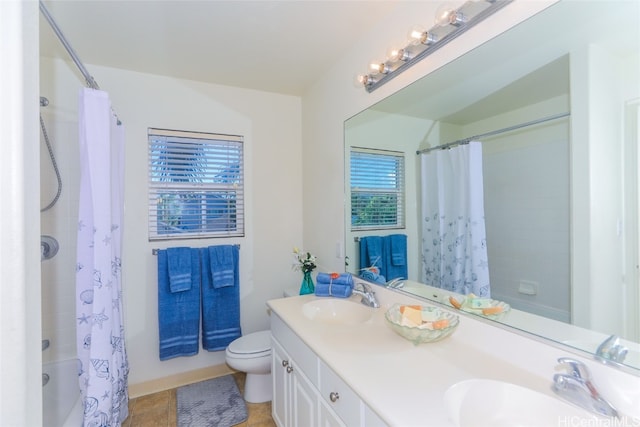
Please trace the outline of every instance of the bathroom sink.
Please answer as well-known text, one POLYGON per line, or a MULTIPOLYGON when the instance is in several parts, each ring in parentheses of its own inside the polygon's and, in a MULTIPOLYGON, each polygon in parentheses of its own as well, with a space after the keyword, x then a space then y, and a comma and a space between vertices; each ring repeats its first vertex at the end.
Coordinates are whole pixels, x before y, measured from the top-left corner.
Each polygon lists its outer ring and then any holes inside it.
POLYGON ((590 425, 598 419, 588 412, 554 397, 517 385, 501 381, 482 379, 473 379, 456 383, 448 389, 444 396, 445 403, 449 416, 456 426, 460 427, 479 426, 524 426, 590 425))
POLYGON ((359 324, 368 321, 374 315, 374 310, 359 303, 344 299, 330 298, 325 299, 318 299, 305 303, 302 307, 303 314, 310 320, 336 323, 347 324, 359 324))

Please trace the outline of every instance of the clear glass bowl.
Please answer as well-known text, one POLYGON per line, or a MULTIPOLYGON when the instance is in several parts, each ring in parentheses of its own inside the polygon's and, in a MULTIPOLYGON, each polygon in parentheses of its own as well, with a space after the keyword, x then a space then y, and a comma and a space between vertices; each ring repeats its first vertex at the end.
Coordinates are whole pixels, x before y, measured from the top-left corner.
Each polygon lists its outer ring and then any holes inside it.
POLYGON ((455 330, 459 323, 459 317, 456 315, 436 307, 424 306, 420 306, 421 309, 436 312, 438 320, 447 319, 449 323, 447 327, 440 329, 430 329, 415 327, 403 326, 401 323, 402 315, 400 309, 403 304, 394 304, 385 314, 385 318, 389 326, 397 333, 406 339, 413 342, 416 345, 423 343, 435 342, 443 339, 451 335, 455 330))
POLYGON ((510 305, 502 301, 490 299, 490 307, 498 307, 502 310, 498 313, 492 314, 483 314, 483 309, 476 309, 472 308, 465 304, 467 296, 459 295, 461 296, 452 296, 444 299, 445 304, 450 306, 456 308, 451 302, 451 298, 455 298, 460 306, 459 310, 474 314, 483 317, 494 320, 502 320, 511 309, 510 305))

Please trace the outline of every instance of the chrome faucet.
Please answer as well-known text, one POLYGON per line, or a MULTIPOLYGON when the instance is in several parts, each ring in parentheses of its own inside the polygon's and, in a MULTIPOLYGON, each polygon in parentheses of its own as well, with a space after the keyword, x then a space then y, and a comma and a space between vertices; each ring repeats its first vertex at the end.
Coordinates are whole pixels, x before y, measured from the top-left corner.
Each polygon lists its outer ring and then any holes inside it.
POLYGON ((404 282, 402 277, 398 277, 386 282, 385 286, 390 288, 399 289, 403 287, 404 286, 404 282))
POLYGON ((570 358, 563 357, 558 359, 559 363, 568 367, 568 373, 564 374, 554 374, 552 390, 561 397, 577 405, 594 413, 611 417, 618 417, 618 413, 616 409, 599 394, 591 380, 591 375, 586 365, 581 362, 570 358))
POLYGON ((377 308, 380 306, 375 295, 375 293, 372 289, 371 286, 363 282, 359 282, 354 286, 353 293, 362 296, 361 303, 370 307, 377 308), (357 289, 358 285, 362 286, 362 290, 357 289))
POLYGON ((628 352, 628 349, 622 345, 621 346, 619 338, 615 335, 611 335, 604 341, 599 345, 596 351, 596 357, 606 363, 609 362, 623 363, 624 360, 628 352))

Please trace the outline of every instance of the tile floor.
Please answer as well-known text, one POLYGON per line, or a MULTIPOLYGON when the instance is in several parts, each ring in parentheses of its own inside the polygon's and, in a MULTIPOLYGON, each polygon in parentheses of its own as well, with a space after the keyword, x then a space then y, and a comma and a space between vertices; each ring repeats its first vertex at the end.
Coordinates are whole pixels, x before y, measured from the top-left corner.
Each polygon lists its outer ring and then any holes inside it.
MULTIPOLYGON (((176 420, 176 389, 172 389, 133 399, 129 401, 129 416, 121 426, 125 427, 177 427, 176 420)), ((238 427, 275 427, 276 425, 271 416, 271 402, 259 404, 247 403, 248 417, 247 421, 238 425, 238 427)), ((235 373, 233 375, 242 394, 244 389, 245 373, 235 373)))

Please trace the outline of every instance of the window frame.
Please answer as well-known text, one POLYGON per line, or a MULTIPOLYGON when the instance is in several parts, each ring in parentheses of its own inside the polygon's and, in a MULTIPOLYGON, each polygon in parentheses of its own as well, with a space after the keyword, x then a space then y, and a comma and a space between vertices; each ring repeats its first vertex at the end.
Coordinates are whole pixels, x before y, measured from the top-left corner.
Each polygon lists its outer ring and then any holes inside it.
MULTIPOLYGON (((352 146, 349 151, 349 172, 350 204, 349 208, 351 213, 350 218, 350 228, 352 232, 375 230, 394 230, 406 228, 406 187, 405 183, 406 177, 406 161, 404 152, 372 148, 367 148, 352 146), (372 194, 385 195, 395 197, 395 219, 393 223, 379 223, 354 224, 354 206, 355 198, 359 196, 371 197, 372 194), (375 161, 367 165, 371 167, 365 172, 364 170, 358 171, 359 176, 355 178, 361 182, 364 179, 376 179, 378 186, 366 187, 359 186, 354 186, 354 156, 375 158, 379 156, 385 158, 387 162, 393 160, 396 164, 394 172, 396 177, 395 180, 395 189, 385 188, 380 188, 385 182, 389 184, 389 179, 384 177, 376 177, 370 172, 382 172, 389 169, 375 169, 375 161), (368 178, 363 178, 363 173, 368 178)), ((383 222, 393 217, 382 217, 383 222)))
POLYGON ((211 238, 244 237, 245 229, 244 164, 244 140, 243 136, 152 128, 148 128, 147 137, 148 169, 148 241, 211 238), (168 224, 161 225, 159 216, 172 214, 172 210, 177 211, 176 220, 182 225, 174 227, 174 232, 166 231, 172 226, 168 224), (160 210, 161 202, 175 204, 160 210), (178 201, 169 201, 174 194, 178 201), (216 216, 215 212, 222 212, 224 215, 216 216), (227 158, 220 154, 226 151, 227 158), (189 202, 191 198, 195 203, 189 202))

